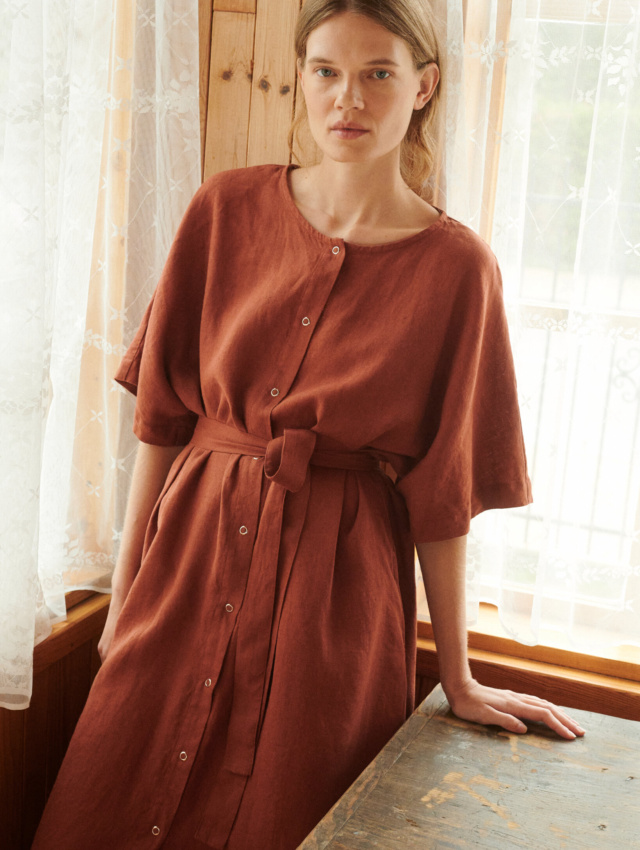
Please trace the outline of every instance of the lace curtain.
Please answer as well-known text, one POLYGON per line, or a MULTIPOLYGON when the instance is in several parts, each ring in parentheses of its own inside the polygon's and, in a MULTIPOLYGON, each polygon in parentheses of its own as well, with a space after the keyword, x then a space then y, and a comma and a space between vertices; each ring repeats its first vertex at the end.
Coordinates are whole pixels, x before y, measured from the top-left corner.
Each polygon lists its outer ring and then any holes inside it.
POLYGON ((476 621, 479 600, 497 604, 505 632, 522 643, 536 644, 541 628, 563 633, 580 652, 624 644, 640 646, 640 90, 640 3, 636 0, 493 0, 466 4, 466 21, 459 0, 434 0, 447 46, 448 69, 445 167, 439 196, 448 213, 471 226, 490 243, 500 263, 511 329, 526 444, 535 502, 525 509, 487 512, 473 520, 469 542, 468 621, 476 621))
POLYGON ((130 430, 134 400, 111 379, 149 301, 181 215, 200 182, 199 70, 197 0, 24 0, 3 3, 0 33, 0 231, 3 240, 0 279, 0 706, 17 709, 29 706, 33 647, 50 633, 52 623, 65 618, 65 591, 83 588, 107 590, 115 560, 137 440, 130 430))

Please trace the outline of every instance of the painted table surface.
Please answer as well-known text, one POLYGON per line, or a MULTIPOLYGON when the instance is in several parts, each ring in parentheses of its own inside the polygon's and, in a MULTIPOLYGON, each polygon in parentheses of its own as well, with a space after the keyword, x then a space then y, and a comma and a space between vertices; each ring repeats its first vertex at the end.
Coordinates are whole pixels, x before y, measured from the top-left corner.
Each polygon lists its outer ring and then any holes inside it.
POLYGON ((405 850, 415 848, 489 848, 495 850, 514 848, 559 848, 627 850, 640 847, 640 723, 574 709, 567 710, 588 732, 583 738, 567 742, 540 724, 529 724, 529 733, 520 735, 459 720, 452 713, 440 685, 422 703, 297 850, 405 850))

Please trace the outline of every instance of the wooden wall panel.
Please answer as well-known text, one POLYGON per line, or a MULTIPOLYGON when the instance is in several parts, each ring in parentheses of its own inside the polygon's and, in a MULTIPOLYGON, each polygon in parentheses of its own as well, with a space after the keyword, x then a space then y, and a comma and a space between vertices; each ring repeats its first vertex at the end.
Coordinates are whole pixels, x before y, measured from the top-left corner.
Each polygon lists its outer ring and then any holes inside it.
POLYGON ((287 133, 293 114, 295 79, 295 64, 292 46, 294 29, 299 7, 297 0, 257 0, 254 63, 247 159, 247 165, 256 165, 266 163, 288 163, 287 133))
POLYGON ((206 140, 204 152, 204 176, 208 177, 220 171, 246 166, 252 81, 255 18, 254 14, 215 11, 213 17, 209 87, 206 126, 206 140))
POLYGON ((84 602, 71 611, 67 622, 54 627, 54 634, 35 649, 33 691, 29 709, 20 711, 0 709, 0 847, 4 850, 29 850, 47 798, 100 664, 97 646, 105 621, 109 597, 100 595, 84 602))

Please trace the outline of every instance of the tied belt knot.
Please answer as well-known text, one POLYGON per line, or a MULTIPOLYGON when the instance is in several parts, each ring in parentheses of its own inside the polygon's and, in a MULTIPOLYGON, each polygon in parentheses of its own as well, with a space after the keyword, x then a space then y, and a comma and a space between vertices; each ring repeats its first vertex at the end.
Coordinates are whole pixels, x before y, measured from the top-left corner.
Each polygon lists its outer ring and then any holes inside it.
POLYGON ((285 428, 283 435, 267 440, 200 415, 192 439, 193 443, 214 451, 258 457, 264 456, 264 473, 267 478, 290 492, 297 492, 303 487, 309 465, 352 470, 375 470, 380 468, 377 460, 372 454, 360 451, 316 449, 317 433, 309 429, 285 428))

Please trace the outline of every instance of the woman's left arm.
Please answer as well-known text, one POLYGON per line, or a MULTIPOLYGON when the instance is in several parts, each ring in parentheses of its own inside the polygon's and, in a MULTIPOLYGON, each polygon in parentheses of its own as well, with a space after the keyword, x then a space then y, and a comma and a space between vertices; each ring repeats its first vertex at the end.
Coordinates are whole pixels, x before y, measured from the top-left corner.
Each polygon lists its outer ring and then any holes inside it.
POLYGON ((484 724, 497 724, 512 732, 520 733, 528 731, 522 719, 543 722, 564 738, 571 739, 584 734, 584 730, 558 706, 534 696, 483 686, 473 678, 468 664, 465 591, 466 571, 466 535, 439 542, 423 543, 416 546, 422 572, 438 656, 441 684, 453 712, 460 718, 484 724))

